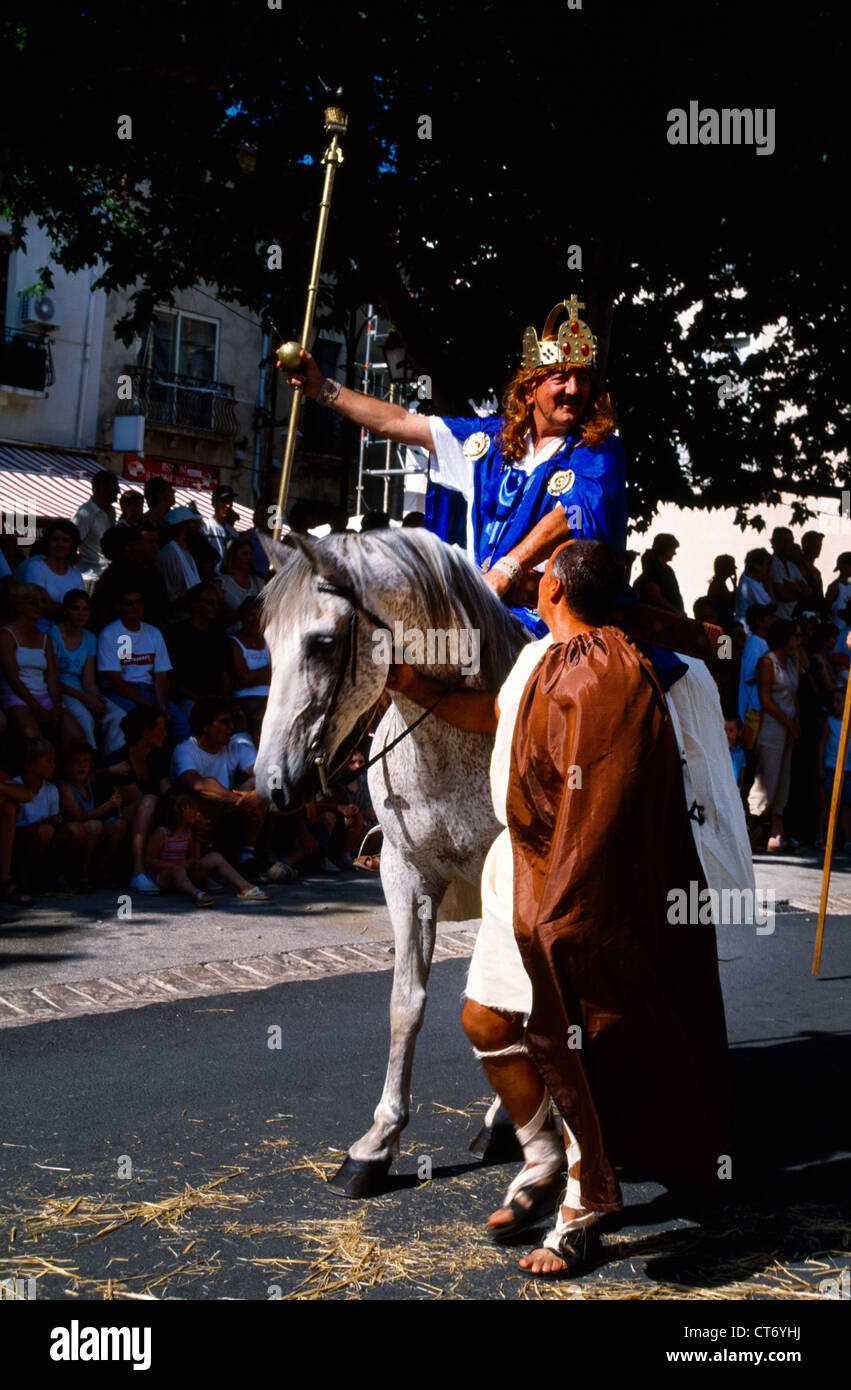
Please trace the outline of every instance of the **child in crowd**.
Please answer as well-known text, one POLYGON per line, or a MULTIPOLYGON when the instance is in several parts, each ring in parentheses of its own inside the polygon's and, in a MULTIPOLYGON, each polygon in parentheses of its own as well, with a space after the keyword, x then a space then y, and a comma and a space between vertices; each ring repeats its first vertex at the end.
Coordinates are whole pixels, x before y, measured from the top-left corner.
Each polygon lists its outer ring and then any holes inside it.
POLYGON ((727 711, 724 716, 724 725, 731 757, 737 787, 741 795, 743 788, 746 760, 746 755, 739 742, 743 726, 742 721, 735 711, 727 711))
POLYGON ((216 851, 202 856, 200 846, 201 829, 204 819, 200 807, 200 800, 193 792, 169 793, 164 823, 153 832, 146 847, 146 871, 160 892, 176 892, 189 896, 197 907, 210 907, 214 901, 208 889, 221 891, 219 884, 210 885, 206 880, 213 872, 238 889, 237 899, 248 902, 269 901, 269 895, 247 881, 216 851))
POLYGON ((96 804, 97 798, 92 788, 91 777, 94 758, 93 750, 86 744, 80 743, 69 748, 63 763, 63 778, 59 784, 59 797, 64 826, 76 847, 74 864, 80 887, 88 887, 92 864, 96 858, 98 876, 104 872, 128 832, 127 820, 121 818, 122 794, 117 788, 106 798, 96 804))
POLYGON ((61 826, 59 793, 52 781, 55 767, 55 752, 52 744, 47 739, 29 738, 24 741, 24 772, 12 782, 21 785, 30 793, 30 800, 19 802, 16 828, 15 851, 19 878, 29 890, 39 875, 44 874, 53 853, 57 854, 58 882, 61 891, 75 891, 66 873, 69 859, 78 850, 66 827, 61 826))
MULTIPOLYGON (((825 837, 837 768, 837 760, 844 705, 844 690, 837 690, 833 696, 833 707, 824 727, 819 744, 819 774, 821 781, 821 804, 819 810, 819 837, 815 844, 817 849, 825 849, 825 837)), ((846 853, 851 852, 851 739, 849 742, 844 771, 839 814, 843 848, 846 853)))
POLYGON ((20 782, 10 780, 5 772, 0 769, 0 900, 16 906, 30 907, 35 902, 32 896, 22 891, 12 878, 12 863, 15 844, 15 827, 20 804, 31 801, 31 794, 20 782))

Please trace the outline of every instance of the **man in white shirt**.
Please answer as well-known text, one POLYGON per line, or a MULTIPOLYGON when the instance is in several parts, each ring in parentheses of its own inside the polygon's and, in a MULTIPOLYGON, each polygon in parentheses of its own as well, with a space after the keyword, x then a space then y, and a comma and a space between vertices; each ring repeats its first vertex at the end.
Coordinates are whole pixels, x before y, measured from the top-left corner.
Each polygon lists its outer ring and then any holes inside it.
POLYGON ((200 583, 200 576, 189 548, 188 535, 191 528, 200 531, 202 523, 200 515, 188 506, 178 506, 170 510, 164 519, 169 527, 169 540, 158 553, 156 564, 165 581, 170 606, 169 622, 183 621, 188 617, 189 609, 186 597, 189 591, 200 583))
POLYGON ((771 586, 772 557, 766 549, 759 547, 749 551, 746 555, 743 573, 737 585, 734 615, 735 620, 746 622, 747 609, 753 605, 767 606, 773 603, 772 594, 767 586, 771 586))
POLYGON ((116 524, 116 514, 114 504, 119 491, 118 478, 110 470, 101 470, 92 479, 92 497, 78 509, 73 519, 80 536, 79 563, 89 594, 93 590, 95 583, 107 566, 108 560, 102 553, 100 541, 105 531, 116 524))
POLYGON ((228 544, 236 537, 237 532, 232 523, 236 520, 233 504, 236 494, 231 486, 223 484, 216 487, 212 492, 213 518, 203 522, 203 532, 210 544, 218 551, 219 563, 223 560, 228 544))
POLYGON ((771 538, 773 554, 771 569, 776 606, 776 617, 792 620, 795 607, 800 600, 810 598, 811 591, 798 567, 790 557, 794 547, 794 537, 790 529, 781 527, 775 529, 771 538))
MULTIPOLYGON (((100 684, 103 691, 123 715, 135 705, 148 704, 171 716, 173 737, 179 741, 189 736, 189 726, 183 711, 168 699, 169 680, 168 675, 172 668, 164 639, 159 629, 142 621, 144 607, 143 596, 138 589, 127 588, 118 595, 119 618, 102 629, 98 638, 97 661, 100 684)), ((118 723, 121 716, 117 715, 112 720, 104 719, 106 753, 114 751, 123 742, 118 723)))
POLYGON ((190 715, 191 736, 175 748, 172 761, 172 781, 183 789, 195 792, 201 798, 203 813, 212 824, 211 833, 218 831, 225 808, 233 808, 238 818, 242 839, 238 862, 244 863, 253 857, 266 812, 265 802, 257 792, 253 772, 256 753, 250 739, 233 737, 234 722, 229 701, 219 697, 208 697, 197 701, 190 715))

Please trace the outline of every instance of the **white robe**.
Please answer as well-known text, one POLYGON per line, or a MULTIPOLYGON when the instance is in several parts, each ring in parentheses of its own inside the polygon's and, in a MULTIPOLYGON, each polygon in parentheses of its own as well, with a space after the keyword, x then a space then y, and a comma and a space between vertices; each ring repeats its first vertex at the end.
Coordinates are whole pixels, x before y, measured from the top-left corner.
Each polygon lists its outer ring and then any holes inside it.
MULTIPOLYGON (((684 762, 683 774, 687 808, 696 804, 702 809, 703 823, 691 817, 692 832, 708 887, 719 891, 725 888, 756 890, 744 810, 733 772, 717 686, 705 664, 695 657, 682 657, 689 671, 669 689, 666 699, 684 762)), ((482 925, 477 937, 466 986, 466 996, 489 1008, 529 1015, 533 994, 515 939, 513 927, 513 861, 509 832, 506 827, 496 838, 485 861, 482 878, 482 925)), ((514 727, 522 696, 533 673, 553 639, 550 634, 524 647, 498 695, 500 714, 491 763, 491 787, 495 813, 504 828, 507 822, 506 801, 514 727)), ((647 811, 652 814, 652 788, 647 811)))

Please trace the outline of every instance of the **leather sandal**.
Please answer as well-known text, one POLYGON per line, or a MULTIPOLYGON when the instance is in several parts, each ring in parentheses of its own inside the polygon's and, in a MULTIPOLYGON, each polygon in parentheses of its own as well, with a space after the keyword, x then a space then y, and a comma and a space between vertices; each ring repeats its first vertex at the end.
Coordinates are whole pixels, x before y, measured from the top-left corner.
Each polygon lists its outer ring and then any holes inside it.
POLYGON ((578 1278, 605 1262, 605 1256, 599 1232, 599 1223, 595 1220, 582 1227, 560 1231, 557 1226, 544 1240, 542 1247, 556 1255, 564 1262, 566 1267, 560 1270, 535 1272, 528 1270, 524 1271, 529 1278, 552 1280, 578 1278))
POLYGON ((542 1215, 551 1213, 553 1204, 563 1190, 564 1178, 559 1170, 542 1183, 519 1186, 506 1200, 503 1206, 511 1212, 513 1218, 510 1223, 488 1228, 489 1233, 495 1243, 500 1244, 512 1243, 519 1234, 540 1223, 542 1215))

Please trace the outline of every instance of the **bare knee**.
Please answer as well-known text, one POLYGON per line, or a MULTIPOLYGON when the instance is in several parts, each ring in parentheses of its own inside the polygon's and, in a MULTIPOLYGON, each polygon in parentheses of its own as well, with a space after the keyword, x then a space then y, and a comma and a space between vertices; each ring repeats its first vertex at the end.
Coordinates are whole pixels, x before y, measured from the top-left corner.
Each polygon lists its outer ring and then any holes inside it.
POLYGON ((462 1012, 462 1026, 470 1042, 480 1051, 497 1051, 519 1040, 523 1034, 521 1015, 501 1013, 482 1005, 471 999, 466 999, 462 1012))

